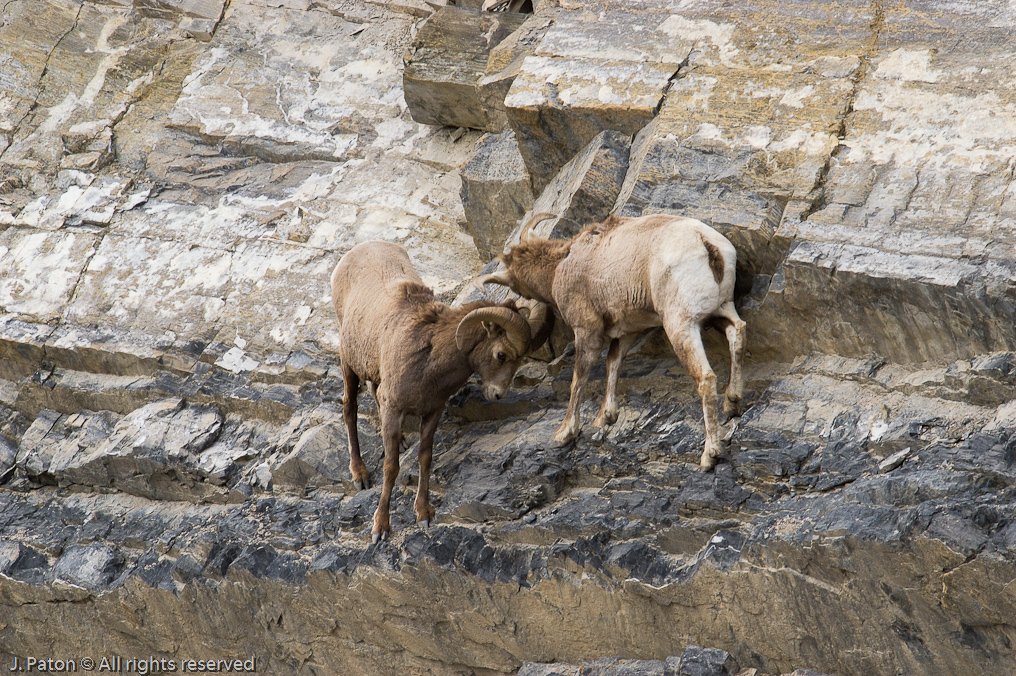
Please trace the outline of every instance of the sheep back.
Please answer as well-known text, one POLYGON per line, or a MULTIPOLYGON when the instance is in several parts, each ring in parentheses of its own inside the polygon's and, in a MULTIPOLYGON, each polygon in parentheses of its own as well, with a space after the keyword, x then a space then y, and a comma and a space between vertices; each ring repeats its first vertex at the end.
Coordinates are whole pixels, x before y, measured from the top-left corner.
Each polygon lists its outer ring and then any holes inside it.
POLYGON ((610 217, 605 222, 588 226, 574 238, 569 255, 558 265, 553 288, 555 303, 570 326, 587 324, 594 317, 606 318, 608 333, 618 335, 660 325, 667 308, 678 307, 689 314, 689 319, 700 321, 714 312, 724 299, 732 298, 736 261, 736 250, 725 237, 700 221, 666 215, 653 215, 631 219, 610 217))
POLYGON ((406 323, 407 303, 413 305, 434 302, 433 293, 424 284, 412 265, 407 253, 400 247, 392 243, 371 241, 358 245, 343 256, 332 275, 331 281, 333 302, 340 327, 340 359, 363 379, 380 382, 382 355, 393 357, 411 347, 401 336, 406 323))

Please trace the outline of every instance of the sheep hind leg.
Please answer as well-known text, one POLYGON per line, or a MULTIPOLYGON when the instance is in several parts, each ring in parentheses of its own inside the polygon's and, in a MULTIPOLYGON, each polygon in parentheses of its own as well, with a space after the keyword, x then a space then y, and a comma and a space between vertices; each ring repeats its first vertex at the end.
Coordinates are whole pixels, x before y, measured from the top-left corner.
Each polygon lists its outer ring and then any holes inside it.
POLYGON ((343 364, 342 369, 344 387, 343 416, 347 429, 349 448, 350 463, 349 467, 353 482, 357 489, 362 490, 370 486, 369 473, 361 457, 357 427, 357 400, 360 378, 353 370, 343 364))
POLYGON ((588 331, 576 330, 575 347, 576 354, 569 403, 565 417, 552 439, 553 444, 558 447, 563 446, 577 438, 580 427, 580 411, 584 391, 592 364, 601 352, 603 339, 602 334, 588 331))
POLYGON ((433 439, 443 410, 439 410, 423 418, 421 425, 419 452, 419 480, 415 506, 415 512, 417 516, 417 523, 428 529, 434 520, 435 511, 429 500, 429 488, 433 450, 433 439))
POLYGON ((696 389, 702 403, 705 438, 704 450, 700 459, 700 466, 703 471, 708 471, 714 468, 721 453, 717 405, 716 376, 708 362, 701 338, 701 328, 696 322, 685 320, 668 323, 665 328, 675 352, 696 383, 696 389))
POLYGON ((399 470, 399 458, 401 442, 401 428, 404 414, 383 409, 381 413, 382 425, 382 436, 385 454, 384 459, 383 486, 374 518, 374 523, 372 531, 372 541, 376 543, 381 540, 387 540, 391 533, 390 518, 390 503, 391 497, 399 470))
POLYGON ((616 392, 621 366, 625 357, 638 338, 638 334, 628 334, 612 340, 609 349, 607 359, 607 377, 604 400, 599 413, 593 423, 594 428, 612 424, 617 420, 619 409, 616 392))
POLYGON ((742 370, 745 336, 745 323, 738 315, 733 303, 728 301, 719 309, 719 319, 718 323, 727 337, 731 359, 730 379, 725 393, 724 406, 724 416, 728 420, 741 414, 743 402, 743 374, 742 370))

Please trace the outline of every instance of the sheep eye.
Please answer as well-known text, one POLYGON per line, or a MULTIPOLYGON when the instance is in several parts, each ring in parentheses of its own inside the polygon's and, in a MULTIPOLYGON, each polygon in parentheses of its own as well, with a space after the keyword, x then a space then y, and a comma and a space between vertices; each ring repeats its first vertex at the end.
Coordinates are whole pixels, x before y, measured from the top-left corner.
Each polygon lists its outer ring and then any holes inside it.
POLYGON ((499 351, 498 351, 496 355, 496 357, 499 363, 503 364, 506 360, 506 356, 503 352, 499 351))

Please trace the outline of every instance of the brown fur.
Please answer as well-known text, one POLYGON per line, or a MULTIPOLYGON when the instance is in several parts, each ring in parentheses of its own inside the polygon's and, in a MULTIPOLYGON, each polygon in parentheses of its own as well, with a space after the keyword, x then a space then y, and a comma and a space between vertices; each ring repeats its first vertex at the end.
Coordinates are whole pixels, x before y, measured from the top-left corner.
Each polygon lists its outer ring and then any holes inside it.
POLYGON ((724 409, 729 415, 738 413, 743 389, 740 372, 744 326, 732 304, 736 250, 723 236, 699 221, 660 214, 631 219, 611 215, 601 223, 589 224, 570 240, 539 240, 529 237, 501 257, 506 269, 477 279, 477 283, 504 283, 520 295, 552 304, 575 333, 576 358, 568 411, 553 440, 565 444, 579 433, 579 409, 590 366, 608 343, 608 380, 604 402, 594 425, 611 424, 617 417, 615 394, 620 365, 639 332, 662 324, 677 354, 695 380, 702 402, 707 443, 701 459, 703 468, 711 468, 719 454, 715 378, 706 358, 700 335, 703 324, 720 317, 732 353, 731 374, 724 409), (701 283, 705 278, 716 286, 701 283))
MULTIPOLYGON (((496 304, 481 301, 459 309, 440 303, 414 270, 405 251, 392 243, 368 242, 357 246, 343 257, 332 274, 332 297, 340 327, 340 356, 345 388, 343 413, 349 435, 350 469, 354 482, 362 488, 369 485, 369 474, 361 458, 357 430, 357 398, 360 380, 371 381, 381 415, 382 436, 385 450, 384 483, 372 530, 376 539, 390 533, 389 502, 397 473, 402 421, 408 413, 421 416, 420 477, 416 505, 417 520, 428 525, 435 514, 429 502, 429 475, 434 432, 448 398, 462 387, 474 372, 480 374, 486 396, 499 398, 506 390, 526 350, 516 349, 520 345, 531 345, 532 326, 524 336, 510 335, 498 322, 467 319, 473 311, 496 304)), ((515 312, 514 303, 505 306, 515 312)))
POLYGON ((545 240, 532 239, 515 247, 501 256, 501 260, 512 275, 512 289, 524 297, 550 304, 553 303, 552 287, 557 266, 570 252, 571 241, 561 240, 545 240))
POLYGON ((724 261, 718 248, 708 241, 700 236, 700 238, 706 250, 709 261, 709 267, 717 284, 721 284, 724 276, 724 261))

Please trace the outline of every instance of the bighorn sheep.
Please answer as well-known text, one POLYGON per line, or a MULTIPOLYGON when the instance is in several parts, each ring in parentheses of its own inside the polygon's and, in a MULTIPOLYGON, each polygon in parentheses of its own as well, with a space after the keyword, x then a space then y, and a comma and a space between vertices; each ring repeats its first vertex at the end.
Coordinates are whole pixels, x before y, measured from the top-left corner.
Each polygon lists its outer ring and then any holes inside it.
POLYGON ((343 415, 348 431, 351 475, 358 488, 370 487, 369 474, 361 458, 357 430, 357 396, 360 380, 368 380, 379 406, 384 453, 383 487, 373 524, 374 543, 390 534, 390 498, 398 472, 402 422, 407 413, 422 417, 419 449, 420 475, 415 507, 418 523, 429 527, 435 512, 429 501, 429 482, 434 434, 448 398, 462 387, 475 371, 482 377, 484 395, 491 400, 504 396, 523 357, 547 339, 554 318, 545 305, 535 304, 528 320, 510 303, 503 306, 481 301, 455 310, 437 300, 415 271, 406 252, 396 244, 369 241, 355 247, 342 257, 331 275, 332 298, 340 327, 340 356, 344 387, 343 415))
POLYGON ((736 312, 733 300, 736 251, 728 239, 698 220, 666 215, 653 215, 636 218, 609 217, 602 223, 590 224, 570 240, 543 240, 532 236, 532 226, 554 214, 537 214, 523 227, 521 241, 500 257, 506 269, 474 279, 477 289, 488 283, 503 284, 522 296, 554 305, 566 323, 574 330, 576 353, 570 400, 565 418, 552 439, 559 445, 575 439, 580 428, 579 411, 590 367, 608 341, 606 394, 594 426, 614 423, 618 414, 616 390, 621 363, 642 330, 662 325, 677 355, 695 381, 704 411, 705 447, 701 459, 702 469, 713 469, 720 454, 715 375, 708 362, 700 335, 705 322, 712 322, 725 332, 731 354, 731 373, 724 404, 725 414, 738 415, 743 392, 741 368, 745 325, 736 312))

